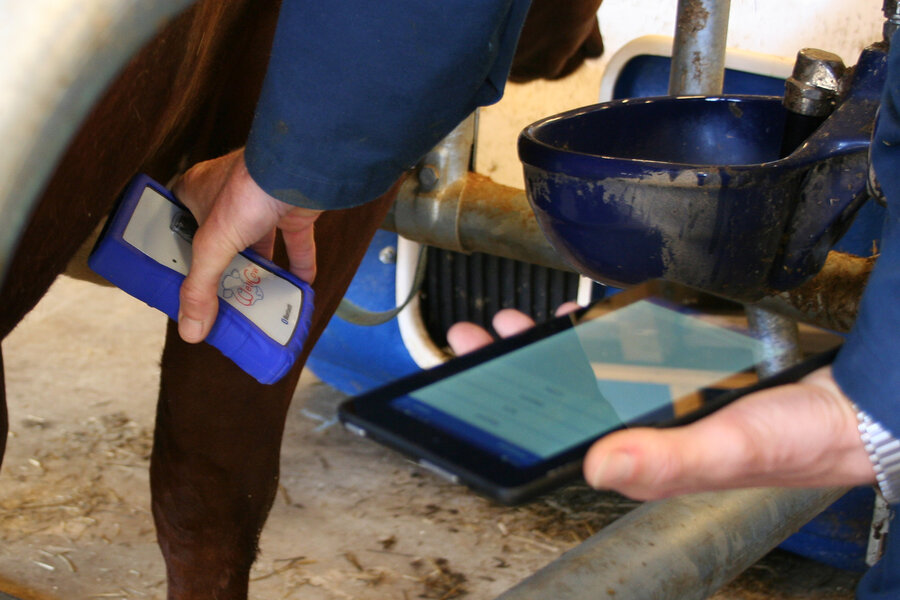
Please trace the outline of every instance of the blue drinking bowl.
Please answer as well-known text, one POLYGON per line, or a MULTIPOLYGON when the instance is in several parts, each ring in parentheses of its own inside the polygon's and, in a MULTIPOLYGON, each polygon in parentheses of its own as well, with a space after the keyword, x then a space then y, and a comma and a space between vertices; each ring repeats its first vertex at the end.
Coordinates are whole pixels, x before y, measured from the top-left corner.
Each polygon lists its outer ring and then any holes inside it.
POLYGON ((621 287, 660 277, 740 300, 755 300, 769 293, 797 286, 820 269, 831 246, 851 222, 853 214, 866 199, 867 151, 886 70, 884 49, 876 46, 864 51, 837 109, 803 144, 785 158, 779 156, 787 113, 778 97, 757 96, 671 97, 619 100, 578 109, 541 120, 525 129, 519 139, 519 154, 524 166, 527 194, 542 230, 557 250, 577 269, 598 281, 621 287))

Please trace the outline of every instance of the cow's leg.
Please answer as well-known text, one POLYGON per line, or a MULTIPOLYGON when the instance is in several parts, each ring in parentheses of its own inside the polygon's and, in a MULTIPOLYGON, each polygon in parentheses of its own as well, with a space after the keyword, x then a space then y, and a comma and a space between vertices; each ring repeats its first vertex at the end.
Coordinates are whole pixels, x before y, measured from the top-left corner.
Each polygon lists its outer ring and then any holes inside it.
MULTIPOLYGON (((256 554, 258 537, 276 493, 281 439, 289 403, 311 342, 289 376, 274 386, 261 386, 208 345, 191 346, 179 340, 174 324, 169 325, 162 365, 162 378, 151 470, 154 516, 168 572, 170 599, 246 599, 249 571, 256 554)), ((336 308, 392 198, 392 192, 380 200, 355 209, 323 213, 316 225, 318 271, 311 341, 318 337, 336 308)))

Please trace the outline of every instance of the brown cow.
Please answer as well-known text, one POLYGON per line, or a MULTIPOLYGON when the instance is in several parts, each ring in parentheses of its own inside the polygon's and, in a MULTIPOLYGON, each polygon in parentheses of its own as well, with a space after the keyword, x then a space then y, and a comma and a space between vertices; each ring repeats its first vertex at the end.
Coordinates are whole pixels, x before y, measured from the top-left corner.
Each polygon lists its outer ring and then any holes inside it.
MULTIPOLYGON (((75 136, 45 190, 16 253, 2 291, 0 337, 5 337, 38 300, 110 209, 118 192, 135 172, 143 171, 164 182, 189 164, 222 154, 242 144, 249 128, 277 15, 278 0, 205 0, 174 20, 126 66, 75 136)), ((165 345, 151 472, 153 511, 168 574, 170 599, 244 599, 260 533, 277 488, 280 444, 288 405, 307 354, 329 320, 393 197, 393 190, 384 197, 359 208, 325 213, 317 222, 318 266, 315 312, 308 345, 291 373, 276 385, 263 387, 209 345, 185 345, 170 322, 165 345)), ((598 0, 574 1, 558 8, 551 0, 539 0, 534 6, 552 5, 572 35, 544 37, 535 26, 528 35, 529 47, 542 47, 542 53, 529 52, 517 63, 528 76, 557 76, 584 58, 598 51, 593 24, 598 0), (565 6, 571 7, 578 25, 574 27, 565 6)), ((5 445, 8 423, 5 396, 0 407, 0 458, 5 445)))

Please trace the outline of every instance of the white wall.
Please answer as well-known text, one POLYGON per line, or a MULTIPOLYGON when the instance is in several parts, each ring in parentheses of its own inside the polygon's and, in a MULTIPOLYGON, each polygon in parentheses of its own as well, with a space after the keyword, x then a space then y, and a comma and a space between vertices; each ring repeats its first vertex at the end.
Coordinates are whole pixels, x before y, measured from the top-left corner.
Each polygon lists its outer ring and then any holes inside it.
MULTIPOLYGON (((605 0, 598 13, 606 50, 603 57, 592 61, 567 78, 557 82, 535 82, 523 85, 509 84, 504 99, 496 105, 482 110, 475 169, 507 185, 523 187, 521 169, 515 150, 516 138, 520 130, 535 120, 555 113, 598 102, 601 77, 609 59, 621 46, 634 39, 649 34, 673 35, 677 4, 675 0, 605 0)), ((786 57, 792 60, 798 49, 805 47, 816 47, 839 54, 847 65, 854 64, 860 51, 870 43, 881 39, 882 17, 882 0, 732 0, 728 41, 728 47, 786 57)))

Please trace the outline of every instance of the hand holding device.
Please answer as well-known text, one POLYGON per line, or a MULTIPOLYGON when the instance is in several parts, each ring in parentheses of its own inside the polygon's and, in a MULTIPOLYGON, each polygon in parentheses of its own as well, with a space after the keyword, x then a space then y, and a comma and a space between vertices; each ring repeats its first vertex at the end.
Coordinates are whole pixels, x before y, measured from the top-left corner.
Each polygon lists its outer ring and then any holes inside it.
POLYGON ((866 451, 860 439, 855 412, 832 378, 830 367, 821 367, 805 377, 782 377, 778 385, 748 395, 689 425, 667 429, 635 428, 616 432, 601 438, 588 450, 583 469, 585 478, 591 486, 600 489, 612 489, 635 499, 650 500, 688 493, 747 487, 818 487, 874 484, 875 475, 866 451))
POLYGON ((201 225, 194 240, 193 264, 181 287, 179 322, 179 335, 186 341, 194 343, 204 340, 213 324, 217 310, 216 291, 221 274, 238 252, 249 247, 264 256, 271 256, 276 227, 281 230, 291 273, 305 282, 313 282, 316 272, 315 243, 312 226, 322 211, 290 205, 271 196, 257 185, 246 168, 243 148, 226 155, 194 165, 173 184, 173 192, 196 216, 201 225))
MULTIPOLYGON (((307 335, 312 311, 313 292, 308 284, 252 251, 248 250, 234 258, 218 281, 218 315, 207 340, 244 370, 262 383, 274 383, 287 373, 299 354, 307 335)), ((96 272, 130 294, 176 319, 179 312, 179 289, 191 265, 193 236, 198 227, 194 218, 168 190, 145 175, 138 175, 127 186, 89 258, 89 266, 96 272)))

